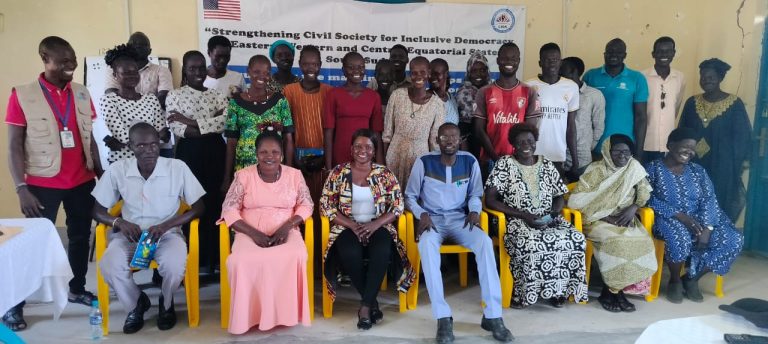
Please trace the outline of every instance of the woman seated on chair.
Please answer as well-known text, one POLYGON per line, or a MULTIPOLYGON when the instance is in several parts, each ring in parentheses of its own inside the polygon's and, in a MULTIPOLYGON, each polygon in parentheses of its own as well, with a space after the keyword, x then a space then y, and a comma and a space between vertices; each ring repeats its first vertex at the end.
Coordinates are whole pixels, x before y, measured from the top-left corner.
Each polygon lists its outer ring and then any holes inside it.
POLYGON ((406 257, 404 244, 398 239, 398 233, 394 223, 405 209, 400 187, 393 173, 384 166, 372 163, 376 148, 377 139, 373 131, 366 129, 358 129, 352 136, 352 161, 338 165, 331 172, 325 184, 320 201, 321 214, 331 221, 330 237, 324 254, 325 274, 331 299, 335 299, 334 287, 330 282, 336 280, 337 263, 350 275, 353 284, 361 296, 357 327, 364 330, 370 329, 373 324, 383 319, 377 300, 379 288, 391 262, 396 264, 398 272, 402 272, 397 283, 398 291, 406 293, 414 278, 414 273, 406 257))
POLYGON ((504 213, 507 217, 507 227, 503 236, 503 243, 511 258, 510 267, 514 280, 512 303, 513 308, 522 308, 535 303, 540 297, 546 299, 556 308, 562 307, 567 297, 573 295, 576 302, 587 301, 587 286, 585 280, 585 237, 560 215, 564 202, 563 195, 568 191, 553 163, 545 158, 534 154, 538 137, 538 131, 535 126, 528 124, 518 124, 510 130, 508 138, 514 149, 514 155, 502 157, 495 165, 486 183, 486 205, 490 208, 504 213))
POLYGON ((698 287, 698 281, 705 273, 712 272, 722 276, 727 273, 743 245, 743 237, 720 207, 716 198, 711 180, 702 166, 691 162, 695 155, 697 132, 688 128, 677 128, 669 135, 667 146, 669 151, 663 159, 654 160, 646 167, 653 190, 648 204, 656 212, 653 233, 656 238, 665 241, 665 259, 672 273, 667 291, 667 299, 674 303, 681 303, 684 295, 691 301, 702 302, 703 297, 698 287), (689 269, 682 277, 679 272, 686 262, 689 269))
POLYGON ((604 284, 601 294, 598 300, 603 308, 611 312, 632 312, 636 307, 626 299, 624 293, 639 295, 647 294, 650 289, 650 279, 657 269, 654 244, 650 236, 636 216, 637 210, 646 204, 650 196, 651 188, 646 178, 647 173, 640 163, 632 157, 636 146, 627 135, 615 134, 603 142, 602 151, 603 159, 590 164, 574 189, 568 201, 568 206, 582 212, 584 219, 584 231, 587 237, 593 244, 596 258, 604 284))
POLYGON ((237 172, 222 207, 222 217, 236 234, 231 254, 226 262, 231 288, 230 322, 228 332, 241 335, 257 324, 262 332, 279 325, 292 326, 301 323, 306 326, 310 326, 310 320, 306 274, 307 251, 298 226, 313 213, 313 204, 301 171, 281 164, 283 157, 281 137, 275 131, 264 131, 255 141, 258 164, 244 168, 237 172))

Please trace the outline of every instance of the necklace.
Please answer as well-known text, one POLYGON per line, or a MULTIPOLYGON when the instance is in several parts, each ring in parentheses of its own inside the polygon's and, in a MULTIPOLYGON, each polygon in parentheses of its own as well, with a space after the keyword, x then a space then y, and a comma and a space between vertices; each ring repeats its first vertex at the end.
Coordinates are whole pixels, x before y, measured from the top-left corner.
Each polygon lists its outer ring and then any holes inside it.
POLYGON ((413 119, 415 118, 416 112, 420 112, 424 105, 425 104, 420 104, 418 108, 416 109, 414 109, 414 104, 415 103, 411 102, 411 111, 410 118, 413 119))
POLYGON ((258 98, 250 93, 251 92, 246 92, 247 95, 249 99, 253 104, 254 105, 262 104, 262 105, 266 104, 268 99, 269 99, 269 94, 268 92, 264 94, 263 99, 259 100, 259 98, 258 98))
POLYGON ((273 183, 280 179, 281 171, 281 166, 278 167, 278 170, 276 176, 274 180, 270 182, 267 181, 265 177, 262 173, 261 169, 257 167, 257 171, 259 175, 259 176, 264 182, 269 183, 273 183))

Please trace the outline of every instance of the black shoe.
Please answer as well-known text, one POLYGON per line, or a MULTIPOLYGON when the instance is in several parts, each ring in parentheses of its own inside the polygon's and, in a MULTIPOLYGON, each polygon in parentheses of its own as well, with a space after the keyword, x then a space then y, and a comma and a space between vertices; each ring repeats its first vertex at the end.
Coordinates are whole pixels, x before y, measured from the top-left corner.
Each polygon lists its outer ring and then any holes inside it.
POLYGON ((23 330, 27 328, 27 324, 23 317, 23 306, 15 306, 8 310, 2 317, 2 323, 11 330, 15 332, 23 330))
POLYGON ((673 303, 678 304, 682 303, 683 299, 683 287, 681 282, 670 282, 668 285, 666 297, 669 301, 673 303))
POLYGON ((501 317, 492 319, 488 319, 483 316, 481 323, 481 328, 487 331, 492 332, 494 339, 503 342, 510 342, 514 340, 514 337, 509 329, 506 328, 501 317))
POLYGON ((384 316, 382 311, 377 307, 376 308, 372 308, 370 312, 371 318, 372 323, 375 324, 381 321, 382 321, 384 316))
POLYGON ((151 307, 150 301, 147 295, 142 291, 137 302, 137 306, 131 311, 129 312, 127 316, 124 324, 123 331, 126 334, 130 334, 138 332, 143 327, 144 323, 143 317, 145 312, 151 307))
POLYGON ((160 330, 168 330, 174 327, 177 321, 177 319, 172 299, 170 308, 165 309, 164 304, 164 297, 161 295, 159 299, 159 313, 157 323, 157 325, 160 330))
POLYGON ((554 297, 549 299, 550 304, 555 308, 560 308, 564 307, 565 301, 566 303, 566 298, 564 297, 554 297))
POLYGON ((76 303, 88 306, 90 307, 92 305, 92 301, 97 300, 96 296, 92 293, 88 291, 84 291, 79 293, 68 292, 68 302, 72 303, 76 303))
POLYGON ((357 328, 361 330, 368 330, 372 328, 373 324, 372 320, 371 319, 370 310, 367 317, 362 317, 360 314, 360 309, 358 312, 358 317, 357 328))
POLYGON ((684 291, 685 297, 694 302, 700 303, 703 302, 703 296, 700 290, 698 285, 698 281, 694 279, 684 278, 682 280, 682 284, 684 291))
POLYGON ((445 317, 437 320, 437 325, 436 342, 439 344, 443 344, 452 343, 455 339, 453 332, 453 321, 452 317, 445 317))

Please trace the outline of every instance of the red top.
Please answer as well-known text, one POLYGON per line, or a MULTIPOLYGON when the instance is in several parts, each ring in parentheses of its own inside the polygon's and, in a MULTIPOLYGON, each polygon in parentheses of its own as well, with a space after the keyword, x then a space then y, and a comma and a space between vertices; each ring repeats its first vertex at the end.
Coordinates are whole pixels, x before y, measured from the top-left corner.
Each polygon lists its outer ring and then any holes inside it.
MULTIPOLYGON (((477 106, 474 116, 487 119, 486 131, 498 156, 510 155, 514 153, 514 149, 508 138, 508 134, 511 128, 520 123, 523 123, 527 116, 527 110, 529 102, 529 87, 521 83, 511 89, 504 89, 494 84, 482 87, 478 92, 476 96, 476 102, 477 106)), ((490 158, 481 148, 481 160, 486 160, 490 158)))
POLYGON ((383 117, 380 97, 377 92, 367 88, 363 89, 360 95, 353 97, 342 87, 336 87, 328 91, 323 107, 323 129, 335 129, 333 147, 332 164, 336 165, 350 161, 351 157, 352 136, 355 131, 361 128, 368 128, 380 134, 383 130, 383 117))
MULTIPOLYGON (((57 106, 63 115, 66 111, 67 98, 73 97, 71 103, 71 113, 68 119, 67 127, 73 133, 75 148, 61 148, 62 159, 59 173, 52 177, 42 177, 26 175, 26 183, 30 185, 58 189, 68 189, 73 188, 95 178, 95 173, 87 169, 81 138, 77 123, 77 111, 70 82, 62 90, 46 80, 41 72, 39 79, 50 93, 54 104, 49 103, 50 107, 57 106)), ((13 89, 8 102, 6 118, 6 124, 25 127, 27 123, 25 115, 20 105, 15 89, 13 89)), ((92 120, 96 118, 96 112, 91 101, 92 120)), ((55 118, 60 130, 64 130, 60 120, 55 118)), ((94 159, 100 159, 97 155, 94 159)))

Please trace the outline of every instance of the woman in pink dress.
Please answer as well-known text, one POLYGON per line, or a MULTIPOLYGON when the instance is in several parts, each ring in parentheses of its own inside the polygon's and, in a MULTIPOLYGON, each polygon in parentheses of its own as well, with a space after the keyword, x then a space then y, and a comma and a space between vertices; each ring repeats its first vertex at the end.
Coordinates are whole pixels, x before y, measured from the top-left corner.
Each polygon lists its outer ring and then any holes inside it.
POLYGON ((258 164, 238 170, 223 205, 222 217, 236 233, 231 255, 226 262, 231 286, 230 322, 228 331, 233 334, 243 334, 256 324, 263 332, 277 326, 310 325, 310 320, 306 274, 307 252, 298 226, 312 214, 313 204, 301 171, 281 164, 283 156, 281 137, 274 132, 268 131, 261 134, 256 141, 258 164))

